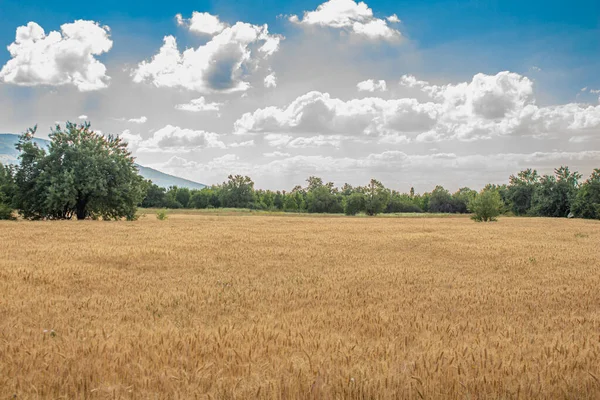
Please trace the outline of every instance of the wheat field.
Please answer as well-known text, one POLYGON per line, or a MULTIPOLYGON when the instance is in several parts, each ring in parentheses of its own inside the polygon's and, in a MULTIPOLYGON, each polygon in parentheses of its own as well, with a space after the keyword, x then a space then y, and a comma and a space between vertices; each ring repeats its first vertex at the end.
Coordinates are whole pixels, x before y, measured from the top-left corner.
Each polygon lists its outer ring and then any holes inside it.
POLYGON ((475 399, 600 398, 600 223, 583 220, 506 218, 491 224, 477 224, 466 218, 365 218, 172 214, 163 222, 150 215, 135 222, 1 222, 0 232, 0 399, 58 398, 213 399, 342 399, 475 399))

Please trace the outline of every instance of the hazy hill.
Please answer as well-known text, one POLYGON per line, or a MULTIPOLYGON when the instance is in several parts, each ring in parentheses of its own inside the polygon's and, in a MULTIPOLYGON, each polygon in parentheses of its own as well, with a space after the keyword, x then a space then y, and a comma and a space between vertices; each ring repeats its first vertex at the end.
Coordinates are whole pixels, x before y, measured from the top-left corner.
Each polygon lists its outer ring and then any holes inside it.
MULTIPOLYGON (((185 187, 192 189, 201 189, 205 187, 203 184, 192 181, 167 174, 154 169, 136 164, 140 174, 142 176, 146 179, 150 179, 154 183, 159 186, 167 188, 171 186, 185 187)), ((0 163, 7 164, 13 164, 18 163, 18 152, 14 147, 18 140, 18 135, 12 134, 0 134, 0 163)), ((42 147, 46 147, 49 145, 49 141, 44 139, 36 138, 33 140, 42 147)))

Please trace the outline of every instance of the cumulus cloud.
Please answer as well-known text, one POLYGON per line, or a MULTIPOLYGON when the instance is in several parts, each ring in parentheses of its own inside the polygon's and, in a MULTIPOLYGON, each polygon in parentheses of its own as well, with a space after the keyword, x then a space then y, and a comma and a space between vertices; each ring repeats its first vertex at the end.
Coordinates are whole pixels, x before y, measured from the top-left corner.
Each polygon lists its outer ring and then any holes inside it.
POLYGON ((225 144, 219 139, 219 135, 215 133, 181 128, 177 126, 168 125, 156 131, 155 131, 151 137, 147 139, 143 139, 140 134, 134 135, 128 130, 124 131, 120 136, 129 143, 130 147, 140 153, 147 152, 180 152, 189 151, 207 148, 226 148, 225 144))
POLYGON ((223 104, 224 103, 212 102, 207 102, 205 98, 202 96, 196 99, 192 99, 189 103, 179 104, 174 107, 179 110, 194 112, 207 111, 218 111, 223 104))
MULTIPOLYGON (((559 135, 566 131, 576 135, 581 135, 593 131, 600 135, 600 106, 574 103, 543 107, 536 105, 533 93, 533 83, 528 78, 515 73, 501 72, 495 75, 476 74, 470 82, 442 85, 433 85, 410 76, 401 77, 401 85, 418 89, 428 98, 424 102, 413 98, 384 99, 376 97, 346 100, 332 98, 329 94, 315 91, 302 95, 285 107, 267 107, 242 115, 235 124, 234 132, 238 134, 276 134, 291 136, 286 143, 293 141, 292 136, 322 136, 339 135, 379 137, 380 143, 403 143, 411 140, 430 142, 453 139, 468 141, 503 136, 532 136, 559 135)), ((285 136, 278 136, 276 142, 280 144, 285 136)))
POLYGON ((290 157, 291 155, 290 153, 286 153, 277 151, 273 152, 267 153, 263 153, 263 156, 269 158, 286 157, 290 157))
POLYGON ((255 145, 255 144, 254 140, 249 140, 247 141, 230 143, 227 147, 234 148, 251 147, 255 145))
POLYGON ((304 136, 311 135, 315 136, 344 135, 367 135, 374 136, 414 131, 419 132, 429 129, 435 124, 437 110, 434 103, 420 103, 414 99, 402 99, 386 100, 374 97, 345 101, 331 97, 328 93, 313 91, 299 97, 285 108, 271 107, 256 110, 252 113, 246 113, 236 122, 234 130, 237 134, 260 133, 289 133, 304 136))
POLYGON ((381 91, 386 91, 387 89, 387 85, 385 80, 382 80, 376 81, 372 79, 367 79, 369 80, 362 81, 357 84, 357 87, 358 91, 366 91, 370 92, 381 91))
POLYGON ((138 118, 132 118, 127 121, 129 122, 139 124, 143 124, 147 122, 147 120, 148 120, 146 116, 142 116, 138 118))
POLYGON ((228 26, 220 21, 219 17, 205 12, 198 12, 194 11, 191 18, 188 20, 184 19, 181 14, 177 14, 176 17, 178 25, 183 26, 187 26, 190 31, 195 33, 213 35, 221 32, 228 26))
MULTIPOLYGON (((256 25, 240 22, 230 26, 221 23, 224 29, 217 28, 215 24, 208 26, 194 22, 194 15, 190 22, 178 17, 179 22, 188 26, 191 31, 204 29, 203 33, 213 35, 207 43, 196 48, 189 48, 180 53, 175 36, 165 36, 163 45, 158 52, 150 61, 142 61, 132 73, 134 82, 149 82, 158 87, 179 87, 204 93, 220 92, 228 93, 250 89, 250 83, 245 80, 249 74, 257 70, 261 62, 277 51, 282 37, 270 34, 267 25, 256 25)), ((206 13, 196 13, 197 21, 218 21, 218 18, 206 13)))
MULTIPOLYGON (((492 176, 505 181, 508 175, 524 168, 534 168, 551 173, 554 167, 561 164, 577 167, 597 160, 600 155, 600 151, 513 153, 459 155, 454 153, 410 154, 396 150, 390 150, 379 153, 372 153, 359 158, 316 155, 292 155, 282 152, 263 153, 265 159, 262 163, 245 160, 234 154, 217 157, 205 163, 189 161, 179 157, 174 157, 166 163, 155 165, 159 168, 170 168, 175 172, 189 173, 193 171, 203 177, 212 176, 221 179, 233 171, 271 181, 276 177, 291 176, 303 179, 313 174, 326 175, 326 179, 338 177, 345 180, 336 182, 341 185, 349 179, 354 183, 362 183, 374 174, 378 176, 396 177, 399 172, 427 172, 430 176, 443 170, 446 175, 452 174, 461 178, 466 171, 473 177, 473 171, 480 172, 476 182, 482 186, 489 182, 492 176)), ((434 189, 432 185, 438 183, 439 174, 433 181, 426 179, 429 183, 426 190, 434 189)), ((272 187, 280 189, 281 185, 272 187)), ((465 184, 462 179, 459 184, 465 184)))
MULTIPOLYGON (((400 38, 401 34, 398 30, 391 28, 385 20, 374 17, 373 11, 363 2, 358 3, 352 0, 329 0, 318 6, 316 10, 312 11, 305 11, 302 19, 295 15, 289 16, 290 21, 297 24, 308 26, 312 25, 346 30, 360 36, 370 39, 394 40, 400 38)), ((386 19, 392 23, 399 22, 398 17, 394 14, 386 19)))
POLYGON ((107 52, 111 49, 113 43, 109 35, 109 28, 92 21, 78 20, 72 23, 66 23, 61 26, 61 32, 53 31, 47 34, 39 24, 32 22, 17 28, 15 41, 7 47, 12 58, 0 69, 0 81, 23 86, 48 85, 52 86, 73 85, 80 91, 91 91, 106 88, 110 79, 106 74, 106 67, 94 57, 107 52))
POLYGON ((396 14, 392 14, 394 15, 389 16, 386 18, 388 22, 393 23, 399 23, 401 22, 397 15, 396 14))
POLYGON ((275 73, 273 72, 266 76, 264 80, 264 86, 267 88, 275 88, 277 85, 277 79, 275 73))

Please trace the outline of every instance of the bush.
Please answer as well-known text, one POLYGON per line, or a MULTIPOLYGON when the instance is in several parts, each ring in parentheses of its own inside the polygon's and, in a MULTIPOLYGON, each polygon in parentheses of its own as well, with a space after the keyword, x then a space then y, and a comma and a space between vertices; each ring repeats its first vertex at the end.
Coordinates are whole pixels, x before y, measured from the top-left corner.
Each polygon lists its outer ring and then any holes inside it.
POLYGON ((12 208, 4 204, 0 203, 0 220, 15 220, 16 218, 14 217, 12 208))
POLYGON ((360 212, 364 210, 365 206, 365 196, 361 193, 355 192, 346 198, 344 202, 344 213, 347 215, 355 215, 360 212))
POLYGON ((160 210, 156 212, 156 216, 158 220, 163 221, 168 219, 167 211, 165 210, 160 210))
POLYGON ((494 190, 484 190, 471 201, 469 205, 469 209, 473 214, 472 219, 478 222, 482 222, 497 221, 496 217, 500 214, 503 207, 503 203, 499 193, 494 190))

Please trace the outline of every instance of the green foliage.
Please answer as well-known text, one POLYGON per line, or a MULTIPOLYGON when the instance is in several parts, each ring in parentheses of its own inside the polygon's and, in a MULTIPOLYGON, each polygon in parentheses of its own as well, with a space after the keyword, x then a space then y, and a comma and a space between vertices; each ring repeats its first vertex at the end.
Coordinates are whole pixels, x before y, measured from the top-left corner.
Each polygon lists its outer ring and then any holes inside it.
POLYGON ((10 220, 15 219, 13 213, 13 200, 16 190, 16 186, 14 180, 14 172, 12 167, 8 166, 3 166, 0 162, 0 220, 10 220))
POLYGON ((582 177, 578 172, 570 172, 569 167, 561 167, 555 170, 555 175, 543 175, 533 194, 532 201, 532 213, 537 216, 554 217, 567 217, 576 198, 579 186, 578 180, 582 177))
POLYGON ((16 219, 13 213, 13 209, 9 205, 2 203, 0 203, 0 220, 12 220, 16 219))
POLYGON ((254 183, 248 176, 236 175, 228 175, 228 181, 223 183, 220 188, 220 201, 222 207, 237 208, 253 208, 255 198, 254 193, 254 183))
POLYGON ((135 166, 126 144, 118 137, 110 135, 106 137, 91 131, 89 122, 79 126, 68 122, 63 130, 58 124, 50 135, 51 143, 47 152, 32 142, 37 128, 30 129, 22 135, 16 147, 20 152, 20 164, 15 175, 17 190, 15 194, 15 204, 24 218, 31 219, 69 219, 75 216, 79 219, 84 219, 89 217, 107 219, 135 219, 137 205, 143 200, 145 185, 135 166))
POLYGON ((452 197, 449 191, 445 189, 441 186, 435 186, 437 187, 433 190, 429 199, 429 212, 436 213, 454 213, 453 201, 452 197))
POLYGON ((468 213, 468 206, 473 199, 477 196, 477 191, 471 189, 467 187, 463 187, 456 192, 452 195, 452 204, 453 212, 458 213, 468 213))
POLYGON ((572 212, 578 217, 589 219, 600 219, 600 169, 595 169, 591 175, 581 186, 573 203, 572 212))
POLYGON ((158 210, 156 213, 156 218, 161 221, 167 220, 168 219, 168 215, 166 210, 158 210))
POLYGON ((309 213, 341 213, 343 210, 342 197, 332 183, 323 184, 322 178, 313 177, 309 177, 307 181, 308 185, 306 191, 306 208, 309 213))
POLYGON ((386 208, 388 204, 390 197, 390 191, 384 187, 382 183, 374 179, 371 179, 370 184, 364 189, 365 204, 364 208, 366 213, 371 216, 376 215, 383 212, 386 208))
POLYGON ((497 221, 496 217, 500 215, 503 207, 503 203, 500 195, 497 190, 487 190, 483 189, 474 199, 472 199, 469 205, 469 209, 473 214, 472 219, 478 222, 482 222, 497 221))
POLYGON ((187 188, 178 188, 177 190, 176 188, 175 200, 180 204, 181 204, 182 208, 187 208, 190 200, 191 194, 189 189, 187 188))
POLYGON ((355 215, 365 210, 366 199, 364 194, 359 192, 354 192, 347 196, 344 200, 344 213, 351 216, 355 215))
POLYGON ((509 178, 508 197, 511 211, 516 215, 526 215, 530 213, 532 201, 536 189, 540 182, 540 178, 536 170, 528 169, 518 172, 517 176, 513 175, 509 178))
MULTIPOLYGON (((441 186, 436 186, 431 193, 417 194, 412 186, 407 194, 386 189, 380 182, 373 180, 366 186, 354 187, 346 182, 339 190, 330 182, 325 184, 322 178, 312 176, 308 178, 306 189, 296 185, 291 192, 254 189, 254 184, 248 176, 229 176, 228 182, 199 190, 191 190, 172 187, 167 191, 147 182, 147 196, 141 204, 146 207, 165 208, 215 208, 224 207, 318 213, 345 213, 352 215, 361 212, 371 215, 382 213, 418 213, 422 212, 443 213, 469 213, 471 204, 478 204, 475 200, 479 195, 472 189, 464 187, 452 194, 441 186)), ((517 215, 567 216, 570 212, 577 217, 599 218, 600 174, 597 169, 583 185, 578 184, 580 174, 570 172, 567 167, 557 168, 555 176, 540 177, 535 170, 528 169, 510 177, 510 185, 487 184, 483 191, 496 193, 500 199, 499 214, 511 212, 517 215)))
POLYGON ((296 200, 296 196, 293 194, 289 194, 285 196, 283 207, 284 211, 290 211, 294 212, 299 210, 299 208, 298 204, 296 200))
POLYGON ((166 191, 165 189, 154 184, 150 181, 145 181, 146 187, 146 195, 144 199, 141 204, 141 207, 148 208, 152 208, 161 207, 165 204, 166 200, 166 191))

